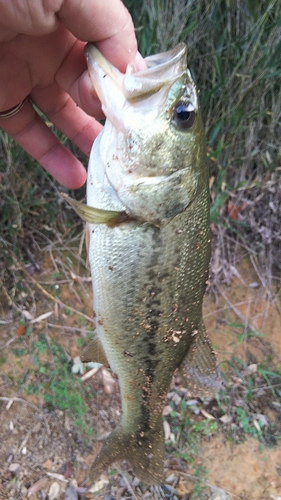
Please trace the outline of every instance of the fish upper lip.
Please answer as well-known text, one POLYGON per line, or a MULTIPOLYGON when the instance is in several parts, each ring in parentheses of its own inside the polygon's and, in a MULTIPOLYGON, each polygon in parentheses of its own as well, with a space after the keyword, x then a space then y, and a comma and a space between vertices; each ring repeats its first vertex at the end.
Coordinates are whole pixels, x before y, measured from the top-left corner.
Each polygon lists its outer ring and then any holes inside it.
MULTIPOLYGON (((93 44, 88 43, 85 48, 85 53, 89 68, 90 74, 95 68, 103 71, 103 79, 106 75, 122 93, 127 101, 131 101, 138 100, 154 93, 164 86, 171 83, 181 77, 186 71, 186 46, 182 43, 178 44, 175 48, 167 52, 161 53, 155 56, 149 56, 144 59, 148 68, 134 73, 133 65, 128 65, 126 73, 122 73, 107 60, 93 44)), ((97 84, 97 93, 100 94, 98 87, 100 86, 97 84)), ((103 96, 99 95, 101 102, 103 96)))

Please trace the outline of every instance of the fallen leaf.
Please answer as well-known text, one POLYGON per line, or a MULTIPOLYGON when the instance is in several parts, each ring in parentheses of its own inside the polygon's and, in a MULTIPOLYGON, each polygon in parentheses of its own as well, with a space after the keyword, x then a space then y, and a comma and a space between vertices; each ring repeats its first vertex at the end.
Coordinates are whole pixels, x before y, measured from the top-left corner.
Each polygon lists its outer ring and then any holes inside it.
POLYGON ((215 420, 215 417, 206 411, 207 410, 201 409, 201 411, 202 415, 206 417, 206 418, 211 420, 215 420))
POLYGON ((234 220, 238 220, 239 218, 239 210, 237 206, 231 201, 229 201, 227 205, 227 213, 229 218, 234 220))
POLYGON ((43 464, 43 468, 46 469, 51 469, 53 467, 53 463, 51 459, 47 459, 43 464))
POLYGON ((222 416, 218 419, 223 423, 226 424, 232 422, 233 419, 231 415, 226 414, 222 416))
POLYGON ((49 472, 45 473, 49 476, 61 481, 68 482, 67 478, 66 480, 64 476, 64 475, 56 473, 49 472))
POLYGON ((28 492, 28 497, 29 497, 34 494, 35 494, 40 491, 47 485, 48 479, 45 477, 38 480, 38 481, 31 486, 29 487, 28 492))
POLYGON ((108 478, 103 474, 102 474, 99 481, 98 481, 91 486, 88 491, 90 493, 95 493, 104 488, 109 482, 108 478))
POLYGON ((167 416, 171 414, 170 413, 172 412, 172 409, 170 405, 166 405, 163 410, 163 416, 167 416))
POLYGON ((164 438, 166 442, 170 437, 171 433, 171 431, 170 426, 168 422, 165 420, 163 423, 164 433, 164 438))
POLYGON ((33 315, 27 310, 22 310, 21 312, 24 317, 28 320, 29 320, 29 321, 33 319, 33 315))
POLYGON ((8 470, 11 472, 15 472, 20 468, 20 464, 16 463, 11 463, 9 466, 8 470))
POLYGON ((53 311, 49 311, 49 312, 44 313, 39 316, 38 317, 31 320, 30 323, 33 324, 37 322, 38 322, 42 321, 46 319, 55 313, 53 311))
POLYGON ((49 490, 48 496, 49 500, 55 500, 59 499, 59 497, 61 489, 60 484, 57 482, 53 482, 50 487, 49 490))
POLYGON ((81 381, 85 381, 93 376, 99 371, 102 366, 101 364, 97 363, 95 364, 98 365, 87 372, 81 377, 81 381))
POLYGON ((25 326, 23 325, 19 325, 19 327, 17 329, 17 336, 20 337, 22 336, 25 330, 25 326))
POLYGON ((71 478, 73 476, 74 470, 73 472, 73 467, 72 462, 68 461, 65 468, 64 477, 67 479, 71 478))
POLYGON ((110 394, 115 391, 114 390, 116 385, 116 383, 110 372, 105 368, 102 368, 102 372, 104 387, 104 391, 106 394, 110 394))

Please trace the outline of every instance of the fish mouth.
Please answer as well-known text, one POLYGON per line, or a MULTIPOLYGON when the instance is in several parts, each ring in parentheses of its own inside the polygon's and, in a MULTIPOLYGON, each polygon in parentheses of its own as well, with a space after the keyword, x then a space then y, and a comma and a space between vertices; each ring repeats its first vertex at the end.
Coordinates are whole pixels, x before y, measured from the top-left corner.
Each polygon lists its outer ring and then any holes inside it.
POLYGON ((187 73, 186 66, 186 46, 182 42, 173 49, 166 52, 144 58, 147 68, 135 73, 133 65, 128 65, 126 73, 122 73, 107 60, 93 44, 88 43, 85 48, 85 53, 88 65, 89 73, 94 87, 102 104, 103 110, 107 116, 108 101, 112 101, 110 96, 114 93, 113 99, 116 107, 119 93, 119 101, 125 100, 129 103, 134 103, 145 99, 156 93, 163 87, 170 86, 183 75, 187 73))

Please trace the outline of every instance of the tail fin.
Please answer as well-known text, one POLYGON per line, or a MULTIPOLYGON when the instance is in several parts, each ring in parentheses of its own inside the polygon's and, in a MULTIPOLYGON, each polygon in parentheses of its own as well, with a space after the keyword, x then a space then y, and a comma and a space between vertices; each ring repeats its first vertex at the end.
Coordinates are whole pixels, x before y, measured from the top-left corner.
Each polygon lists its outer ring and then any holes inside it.
POLYGON ((132 468, 134 474, 141 480, 150 485, 160 485, 163 475, 164 451, 164 440, 162 419, 162 415, 159 421, 159 425, 155 428, 145 432, 139 432, 132 434, 126 433, 121 426, 111 433, 109 437, 104 443, 100 451, 91 467, 89 475, 91 480, 95 480, 114 462, 122 459, 128 461, 132 468))

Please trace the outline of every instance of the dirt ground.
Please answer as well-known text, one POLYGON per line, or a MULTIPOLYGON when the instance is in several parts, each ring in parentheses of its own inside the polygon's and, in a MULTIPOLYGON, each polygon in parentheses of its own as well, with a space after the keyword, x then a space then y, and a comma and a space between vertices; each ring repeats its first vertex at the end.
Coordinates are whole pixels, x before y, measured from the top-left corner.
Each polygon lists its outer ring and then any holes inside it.
MULTIPOLYGON (((26 393, 25 384, 35 382, 36 377, 32 369, 34 359, 27 340, 22 337, 19 321, 15 321, 15 311, 7 306, 2 309, 6 313, 1 322, 0 353, 1 368, 0 379, 0 498, 13 499, 37 498, 53 500, 60 497, 75 500, 82 497, 109 500, 124 498, 163 498, 159 489, 143 488, 136 478, 131 477, 127 464, 122 462, 111 476, 103 476, 99 483, 92 485, 92 492, 87 491, 85 481, 89 467, 100 446, 100 441, 95 439, 111 431, 120 419, 120 402, 117 383, 103 368, 82 383, 93 397, 87 399, 86 423, 94 429, 94 436, 84 437, 71 416, 71 408, 64 411, 50 409, 40 394, 26 393), (26 349, 19 358, 16 348, 26 349)), ((212 294, 207 296, 204 303, 205 322, 221 364, 235 355, 251 366, 264 361, 270 356, 271 361, 277 368, 281 363, 281 320, 276 301, 268 302, 265 291, 246 259, 240 266, 238 275, 230 287, 223 287, 217 301, 212 294), (262 335, 246 335, 246 331, 257 331, 262 335)), ((207 473, 205 479, 207 495, 195 498, 218 500, 238 499, 257 500, 281 500, 281 453, 280 446, 269 447, 252 437, 245 437, 244 441, 238 444, 228 439, 219 422, 219 430, 213 437, 202 440, 195 461, 198 466, 205 466, 207 473)), ((77 343, 77 338, 86 338, 76 314, 69 315, 55 302, 50 301, 38 291, 35 298, 36 308, 27 320, 31 327, 30 337, 38 339, 42 333, 51 342, 60 343, 69 359, 69 366, 81 350, 77 343), (41 317, 48 312, 48 317, 41 317)), ((165 471, 166 483, 174 494, 166 497, 187 500, 194 497, 191 493, 198 478, 194 478, 192 466, 181 463, 179 467, 167 457, 165 471)), ((85 279, 82 284, 82 294, 74 291, 79 280, 74 277, 72 284, 59 284, 59 299, 91 318, 91 284, 85 279)), ((46 283, 54 271, 52 261, 46 260, 40 271, 33 274, 33 279, 41 283, 46 283)), ((281 426, 281 408, 264 407, 264 418, 281 426)))

